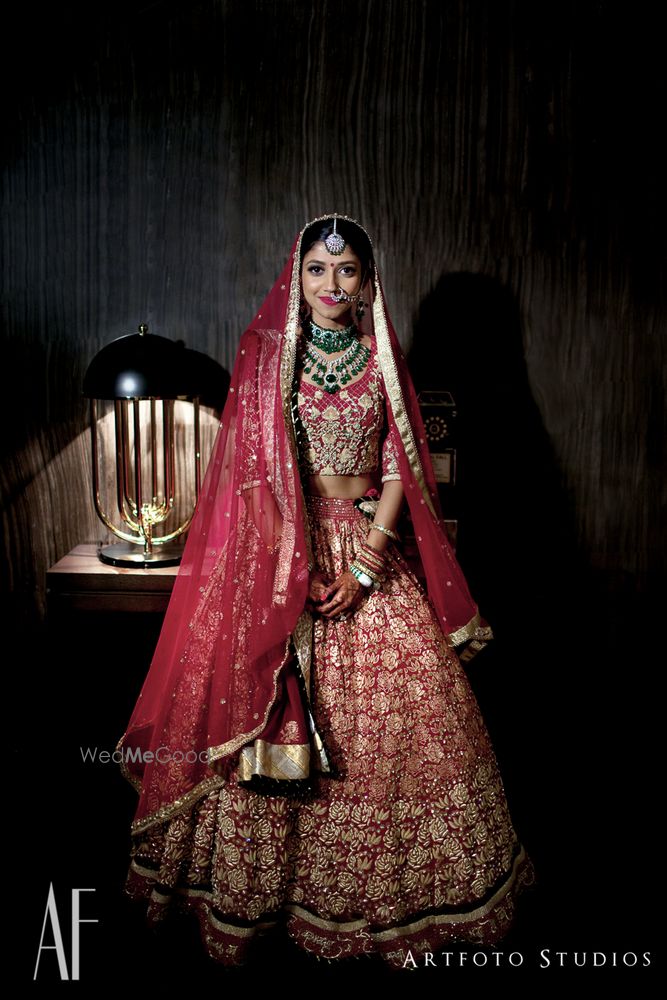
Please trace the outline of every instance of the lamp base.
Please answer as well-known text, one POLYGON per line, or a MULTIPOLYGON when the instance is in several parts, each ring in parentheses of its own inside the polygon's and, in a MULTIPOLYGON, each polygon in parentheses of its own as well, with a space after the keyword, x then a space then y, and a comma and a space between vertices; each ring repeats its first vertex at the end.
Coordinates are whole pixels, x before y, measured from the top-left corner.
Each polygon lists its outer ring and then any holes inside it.
POLYGON ((98 549, 98 556, 101 561, 111 565, 148 569, 175 566, 180 564, 183 552, 183 546, 173 545, 155 546, 151 554, 146 554, 141 546, 123 542, 109 544, 98 549))

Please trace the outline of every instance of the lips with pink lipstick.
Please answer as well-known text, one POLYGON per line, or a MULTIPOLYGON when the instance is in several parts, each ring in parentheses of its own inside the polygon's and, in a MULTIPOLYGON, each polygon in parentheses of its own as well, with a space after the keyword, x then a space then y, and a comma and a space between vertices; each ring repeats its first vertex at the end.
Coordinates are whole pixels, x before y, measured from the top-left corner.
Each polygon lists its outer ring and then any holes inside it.
POLYGON ((334 306, 339 305, 341 300, 337 299, 334 299, 330 297, 319 297, 321 302, 329 306, 334 306))

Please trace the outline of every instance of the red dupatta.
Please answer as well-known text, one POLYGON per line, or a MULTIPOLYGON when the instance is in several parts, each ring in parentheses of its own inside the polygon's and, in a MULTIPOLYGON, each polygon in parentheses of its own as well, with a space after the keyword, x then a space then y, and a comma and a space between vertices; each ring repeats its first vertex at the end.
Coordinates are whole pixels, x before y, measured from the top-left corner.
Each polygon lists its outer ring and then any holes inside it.
MULTIPOLYGON (((273 792, 302 786, 313 770, 330 773, 327 757, 308 707, 313 616, 303 609, 307 598, 310 537, 297 456, 292 408, 299 329, 301 230, 283 271, 241 340, 224 409, 197 508, 153 660, 127 728, 117 747, 124 775, 135 785, 140 797, 132 832, 138 832, 185 810, 236 772, 236 778, 251 785, 268 781, 273 792)), ((467 644, 469 653, 480 648, 492 633, 479 614, 446 536, 420 411, 401 347, 386 310, 377 269, 364 292, 372 307, 360 327, 375 337, 385 387, 389 427, 397 445, 399 466, 430 597, 442 628, 453 645, 467 644)))
POLYGON ((378 360, 383 374, 387 417, 390 431, 395 441, 402 483, 404 487, 429 597, 438 617, 439 624, 453 647, 466 647, 460 654, 461 660, 469 660, 493 637, 491 628, 481 616, 470 592, 447 535, 421 412, 406 360, 385 306, 381 283, 376 269, 374 278, 372 307, 374 332, 377 339, 378 360))

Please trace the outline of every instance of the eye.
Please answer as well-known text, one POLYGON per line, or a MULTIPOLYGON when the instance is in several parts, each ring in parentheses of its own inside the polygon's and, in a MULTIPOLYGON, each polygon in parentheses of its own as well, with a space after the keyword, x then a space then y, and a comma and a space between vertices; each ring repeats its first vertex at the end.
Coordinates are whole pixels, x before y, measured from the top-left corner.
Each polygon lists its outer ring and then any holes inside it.
POLYGON ((316 275, 320 275, 323 271, 322 265, 313 264, 308 266, 307 271, 312 274, 316 275))
POLYGON ((346 265, 340 269, 341 273, 345 276, 354 276, 357 271, 356 267, 353 265, 346 265))

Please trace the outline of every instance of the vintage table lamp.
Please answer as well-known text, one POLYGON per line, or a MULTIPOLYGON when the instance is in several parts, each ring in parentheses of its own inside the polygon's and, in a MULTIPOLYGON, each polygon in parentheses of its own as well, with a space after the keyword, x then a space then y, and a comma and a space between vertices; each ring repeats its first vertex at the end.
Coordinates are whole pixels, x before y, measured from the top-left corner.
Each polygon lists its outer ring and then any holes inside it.
POLYGON ((89 399, 92 454, 92 485, 95 510, 106 527, 122 541, 100 547, 99 559, 113 565, 149 568, 179 564, 183 546, 177 542, 190 526, 201 486, 201 427, 200 404, 222 411, 230 380, 225 369, 206 355, 186 348, 183 343, 148 333, 148 327, 142 323, 137 334, 121 337, 108 344, 93 359, 84 376, 83 395, 89 399), (100 430, 106 401, 113 403, 115 470, 105 469, 106 476, 115 479, 115 515, 106 510, 102 498, 102 444, 100 430), (175 418, 177 406, 181 423, 191 425, 181 434, 175 418), (192 461, 187 461, 186 448, 176 445, 187 440, 192 461))

